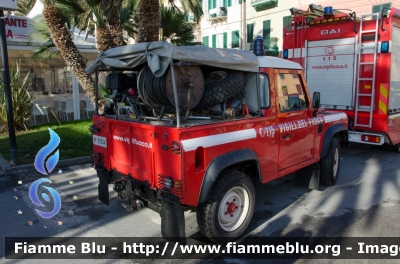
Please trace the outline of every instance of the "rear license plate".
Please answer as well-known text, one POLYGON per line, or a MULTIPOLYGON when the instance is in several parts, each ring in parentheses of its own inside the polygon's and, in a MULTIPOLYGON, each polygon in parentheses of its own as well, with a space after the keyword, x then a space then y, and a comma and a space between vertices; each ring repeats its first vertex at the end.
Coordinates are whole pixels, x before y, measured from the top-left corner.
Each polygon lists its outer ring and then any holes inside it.
POLYGON ((98 135, 93 135, 93 144, 101 147, 107 148, 107 141, 106 137, 96 136, 98 135))

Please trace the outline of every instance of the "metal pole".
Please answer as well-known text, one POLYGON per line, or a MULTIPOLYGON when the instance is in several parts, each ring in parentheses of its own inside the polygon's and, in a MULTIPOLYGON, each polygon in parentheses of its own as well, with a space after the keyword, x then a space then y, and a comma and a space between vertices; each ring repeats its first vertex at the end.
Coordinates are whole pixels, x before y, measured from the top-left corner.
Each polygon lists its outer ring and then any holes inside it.
POLYGON ((5 28, 4 17, 4 10, 0 10, 0 45, 2 60, 2 72, 4 87, 6 106, 8 125, 9 136, 10 150, 11 161, 15 166, 18 162, 18 158, 16 139, 15 135, 14 124, 13 112, 11 92, 9 70, 9 64, 8 59, 7 44, 5 28))
POLYGON ((98 72, 96 69, 95 76, 95 115, 98 115, 98 72))
POLYGON ((173 86, 174 98, 176 110, 177 126, 178 127, 180 127, 180 115, 179 110, 180 112, 179 105, 177 91, 177 89, 175 77, 174 67, 173 63, 173 59, 172 58, 170 64, 171 68, 172 82, 173 86))
POLYGON ((242 11, 241 9, 242 15, 242 43, 241 48, 244 50, 246 50, 247 38, 247 34, 246 34, 247 29, 246 6, 246 0, 242 0, 242 11))

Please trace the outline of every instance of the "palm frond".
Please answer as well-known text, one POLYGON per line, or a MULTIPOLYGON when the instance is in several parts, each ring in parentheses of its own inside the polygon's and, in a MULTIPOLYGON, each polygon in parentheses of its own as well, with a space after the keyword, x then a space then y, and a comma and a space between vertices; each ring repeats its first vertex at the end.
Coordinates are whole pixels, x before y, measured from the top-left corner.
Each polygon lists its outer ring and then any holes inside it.
POLYGON ((18 0, 17 5, 16 15, 18 15, 27 16, 33 8, 36 2, 36 0, 18 0))
MULTIPOLYGON (((202 1, 200 0, 180 0, 180 3, 182 7, 183 13, 192 12, 196 18, 196 20, 199 24, 199 22, 201 18, 204 14, 202 7, 202 1)), ((181 12, 179 8, 175 5, 176 0, 164 0, 164 2, 166 2, 172 7, 173 7, 177 8, 179 12, 181 12)))
POLYGON ((32 43, 33 47, 37 47, 32 51, 31 58, 37 61, 41 61, 53 58, 59 54, 59 52, 56 47, 52 39, 44 18, 43 15, 37 15, 32 20, 32 29, 28 31, 28 37, 32 43))
POLYGON ((161 27, 162 31, 161 40, 170 42, 174 45, 185 45, 193 42, 194 37, 193 32, 193 28, 190 24, 186 23, 185 17, 187 14, 186 12, 180 11, 175 7, 166 7, 162 6, 164 7, 160 7, 161 11, 161 27))

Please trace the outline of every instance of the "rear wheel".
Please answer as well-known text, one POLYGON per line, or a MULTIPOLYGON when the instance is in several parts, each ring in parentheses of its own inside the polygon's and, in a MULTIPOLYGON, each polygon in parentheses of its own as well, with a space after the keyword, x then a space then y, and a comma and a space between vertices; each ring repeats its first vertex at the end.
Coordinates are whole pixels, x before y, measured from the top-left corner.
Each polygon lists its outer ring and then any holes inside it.
POLYGON ((230 170, 225 172, 217 182, 211 194, 209 199, 205 204, 199 205, 197 213, 197 221, 202 233, 214 242, 221 243, 232 240, 240 236, 248 226, 251 220, 253 214, 255 201, 255 187, 249 176, 239 171, 230 170))
POLYGON ((321 167, 320 176, 320 180, 321 184, 328 186, 331 186, 335 184, 338 178, 339 169, 340 165, 340 144, 338 140, 339 139, 333 138, 330 144, 330 146, 327 155, 323 158, 321 159, 320 163, 321 167))

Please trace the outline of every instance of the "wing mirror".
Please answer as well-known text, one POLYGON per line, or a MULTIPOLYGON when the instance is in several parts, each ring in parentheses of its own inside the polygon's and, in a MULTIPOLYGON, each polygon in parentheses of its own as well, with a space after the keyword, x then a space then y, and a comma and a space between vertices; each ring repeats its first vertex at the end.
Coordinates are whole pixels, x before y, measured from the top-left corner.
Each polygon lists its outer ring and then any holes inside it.
POLYGON ((321 105, 320 100, 320 93, 318 92, 314 92, 313 94, 313 98, 312 103, 314 111, 314 115, 315 117, 321 105))

